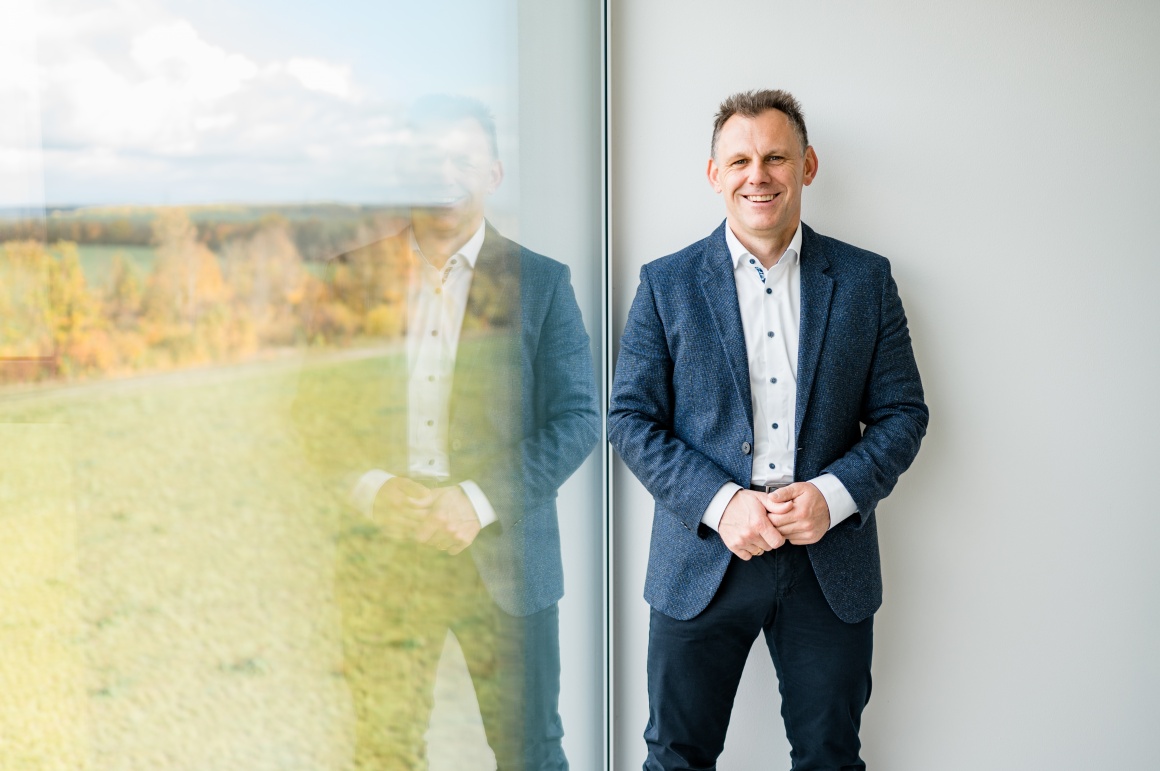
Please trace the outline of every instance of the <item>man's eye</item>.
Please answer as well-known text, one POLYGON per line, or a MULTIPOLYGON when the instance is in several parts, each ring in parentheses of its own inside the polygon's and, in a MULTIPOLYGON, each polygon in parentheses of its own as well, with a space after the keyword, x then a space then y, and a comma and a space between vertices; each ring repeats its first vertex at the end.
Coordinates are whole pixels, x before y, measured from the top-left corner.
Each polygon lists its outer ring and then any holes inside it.
POLYGON ((734 161, 732 165, 736 166, 743 165, 747 163, 747 159, 738 159, 734 161))
POLYGON ((766 158, 767 162, 776 163, 785 159, 781 156, 771 155, 766 158))

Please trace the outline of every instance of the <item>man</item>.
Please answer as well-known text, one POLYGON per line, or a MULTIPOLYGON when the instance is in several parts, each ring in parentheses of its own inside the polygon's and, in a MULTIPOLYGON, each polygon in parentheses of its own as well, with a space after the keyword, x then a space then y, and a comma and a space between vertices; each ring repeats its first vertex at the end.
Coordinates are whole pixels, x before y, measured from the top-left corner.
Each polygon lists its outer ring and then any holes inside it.
POLYGON ((558 701, 559 667, 557 604, 564 590, 555 500, 557 489, 587 457, 600 435, 590 345, 565 266, 506 240, 484 220, 484 204, 503 179, 493 119, 482 104, 460 97, 430 97, 413 108, 407 178, 415 199, 407 230, 339 257, 337 286, 352 286, 397 352, 359 365, 342 377, 319 375, 298 409, 321 442, 323 461, 335 479, 353 479, 352 506, 340 535, 336 588, 343 615, 345 670, 356 708, 356 769, 425 768, 423 739, 433 701, 434 676, 448 628, 458 637, 474 683, 487 736, 500 769, 565 769, 558 701))
POLYGON ((609 440, 656 500, 645 595, 651 607, 648 671, 650 708, 645 769, 715 769, 746 657, 756 636, 763 631, 775 666, 794 769, 860 769, 858 728, 870 691, 872 616, 882 600, 875 509, 917 454, 928 418, 902 307, 885 258, 818 234, 800 221, 801 194, 819 171, 799 105, 789 93, 771 90, 736 94, 723 101, 715 122, 707 179, 725 201, 726 220, 710 237, 644 267, 621 342, 609 413, 609 440))

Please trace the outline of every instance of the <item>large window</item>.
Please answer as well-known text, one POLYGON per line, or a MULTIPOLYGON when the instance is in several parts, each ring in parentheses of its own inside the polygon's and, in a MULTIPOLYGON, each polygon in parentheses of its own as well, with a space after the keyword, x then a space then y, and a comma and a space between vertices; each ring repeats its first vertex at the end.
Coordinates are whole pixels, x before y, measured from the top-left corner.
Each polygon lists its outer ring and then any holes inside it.
POLYGON ((540 4, 513 0, 368 3, 17 0, 0 11, 0 326, 0 763, 18 769, 310 769, 495 768, 495 754, 562 751, 578 770, 605 764, 604 218, 600 7, 589 3, 540 4))

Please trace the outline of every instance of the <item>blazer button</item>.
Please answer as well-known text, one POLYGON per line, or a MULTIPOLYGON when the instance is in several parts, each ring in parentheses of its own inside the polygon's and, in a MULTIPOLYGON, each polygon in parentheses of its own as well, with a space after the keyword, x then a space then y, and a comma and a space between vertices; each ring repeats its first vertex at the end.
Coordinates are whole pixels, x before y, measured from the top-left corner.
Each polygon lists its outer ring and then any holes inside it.
POLYGON ((751 453, 752 447, 749 442, 744 442, 741 447, 742 452, 747 455, 751 453))

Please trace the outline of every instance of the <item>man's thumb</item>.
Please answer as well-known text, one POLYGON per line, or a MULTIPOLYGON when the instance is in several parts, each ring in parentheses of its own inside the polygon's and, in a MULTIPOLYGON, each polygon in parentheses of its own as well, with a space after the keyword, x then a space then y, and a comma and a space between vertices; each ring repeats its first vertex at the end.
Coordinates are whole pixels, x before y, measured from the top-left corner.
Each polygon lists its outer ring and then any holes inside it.
POLYGON ((795 498, 799 493, 798 485, 794 483, 770 492, 771 500, 775 502, 787 502, 795 498))

